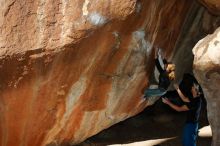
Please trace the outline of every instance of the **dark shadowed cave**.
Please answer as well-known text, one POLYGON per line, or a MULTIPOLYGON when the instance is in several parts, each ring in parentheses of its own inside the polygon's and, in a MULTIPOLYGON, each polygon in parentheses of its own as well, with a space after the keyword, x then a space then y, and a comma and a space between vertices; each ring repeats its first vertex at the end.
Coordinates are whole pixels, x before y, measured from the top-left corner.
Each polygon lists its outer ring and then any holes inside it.
MULTIPOLYGON (((184 124, 185 120, 185 116, 186 116, 184 112, 180 113, 177 112, 168 107, 167 105, 163 104, 161 100, 158 100, 155 105, 148 107, 142 112, 136 116, 128 119, 117 124, 88 139, 82 143, 76 146, 101 146, 121 144, 130 144, 129 146, 135 145, 134 142, 142 142, 142 144, 135 144, 138 146, 177 146, 181 146, 181 141, 182 131, 184 124), (174 137, 174 139, 156 142, 152 145, 146 141, 162 139, 170 138, 174 137)), ((199 129, 205 126, 209 125, 207 118, 206 104, 204 100, 202 107, 201 114, 199 122, 199 129)), ((211 146, 211 137, 198 137, 198 146, 211 146)))

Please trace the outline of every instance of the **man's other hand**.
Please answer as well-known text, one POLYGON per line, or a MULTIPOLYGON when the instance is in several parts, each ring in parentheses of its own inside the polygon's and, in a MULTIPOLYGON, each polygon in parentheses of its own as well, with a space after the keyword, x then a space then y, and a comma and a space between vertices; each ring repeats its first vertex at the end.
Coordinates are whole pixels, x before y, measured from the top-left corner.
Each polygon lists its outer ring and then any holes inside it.
POLYGON ((166 98, 162 98, 162 102, 166 104, 169 104, 171 102, 166 98))

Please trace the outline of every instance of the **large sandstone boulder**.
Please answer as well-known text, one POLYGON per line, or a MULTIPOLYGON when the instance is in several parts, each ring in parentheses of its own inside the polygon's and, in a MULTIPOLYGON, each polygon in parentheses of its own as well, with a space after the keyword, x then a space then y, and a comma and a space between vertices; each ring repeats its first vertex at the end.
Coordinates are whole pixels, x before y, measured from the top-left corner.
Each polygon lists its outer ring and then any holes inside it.
POLYGON ((171 54, 185 20, 190 8, 194 4, 186 0, 171 0, 167 2, 151 0, 102 0, 76 0, 72 1, 64 0, 0 0, 1 7, 0 12, 0 87, 1 94, 0 103, 0 143, 4 146, 13 146, 17 145, 34 146, 51 145, 70 143, 74 144, 82 141, 88 137, 114 124, 140 112, 147 106, 147 102, 140 98, 142 91, 148 84, 148 78, 152 71, 153 60, 152 49, 154 44, 162 48, 165 48, 164 53, 168 58, 171 54))
MULTIPOLYGON (((184 23, 189 26, 193 23, 200 24, 205 10, 189 0, 172 0, 166 1, 144 0, 62 0, 0 0, 0 118, 0 146, 14 146, 18 145, 31 146, 60 145, 71 143, 76 144, 112 125, 136 114, 143 110, 149 103, 140 98, 143 91, 149 84, 149 78, 153 69, 153 45, 162 48, 166 57, 170 58, 173 54, 175 46, 185 36, 184 23), (198 14, 197 20, 193 17, 198 14)), ((193 36, 198 31, 190 31, 188 36, 193 36)), ((206 18, 212 18, 208 13, 206 18)), ((203 27, 203 24, 196 27, 203 27)))
POLYGON ((194 47, 193 52, 195 56, 194 61, 194 71, 197 78, 203 89, 205 97, 207 101, 208 118, 212 129, 213 141, 212 146, 219 146, 220 144, 220 118, 220 86, 220 28, 219 28, 211 35, 209 35, 200 41, 199 40, 198 44, 194 47))

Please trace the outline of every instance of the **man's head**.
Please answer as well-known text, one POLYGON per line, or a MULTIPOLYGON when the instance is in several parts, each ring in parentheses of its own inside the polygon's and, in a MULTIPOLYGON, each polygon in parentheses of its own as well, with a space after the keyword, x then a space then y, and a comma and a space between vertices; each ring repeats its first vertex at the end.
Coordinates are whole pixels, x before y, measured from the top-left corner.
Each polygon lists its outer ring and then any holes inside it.
POLYGON ((192 74, 188 73, 184 73, 182 83, 181 81, 182 87, 182 89, 184 93, 184 95, 190 98, 195 98, 201 95, 202 95, 202 91, 201 87, 196 79, 192 74))

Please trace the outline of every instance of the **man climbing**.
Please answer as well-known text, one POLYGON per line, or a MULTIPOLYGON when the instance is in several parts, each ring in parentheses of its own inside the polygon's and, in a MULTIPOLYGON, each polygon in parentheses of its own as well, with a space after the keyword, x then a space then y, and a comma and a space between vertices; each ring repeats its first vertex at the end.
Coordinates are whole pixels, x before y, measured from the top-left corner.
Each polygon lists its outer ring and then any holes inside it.
POLYGON ((161 53, 160 53, 157 48, 155 51, 155 64, 160 74, 159 77, 159 85, 158 83, 157 88, 148 88, 146 91, 145 89, 144 98, 159 97, 160 97, 166 93, 169 86, 172 80, 173 81, 175 78, 175 65, 166 61, 166 59, 163 59, 163 68, 160 64, 159 57, 162 58, 161 53))
POLYGON ((189 77, 184 83, 188 84, 186 85, 188 86, 183 85, 187 88, 183 89, 184 91, 184 95, 177 84, 174 84, 174 86, 179 95, 179 96, 182 100, 184 104, 182 106, 178 106, 169 101, 167 98, 162 98, 163 103, 167 104, 168 105, 173 109, 179 112, 183 111, 187 111, 187 117, 184 128, 183 133, 183 138, 182 140, 183 146, 196 146, 196 141, 198 130, 198 121, 201 108, 201 101, 202 103, 201 97, 201 93, 199 87, 199 85, 196 80, 191 80, 189 77))

